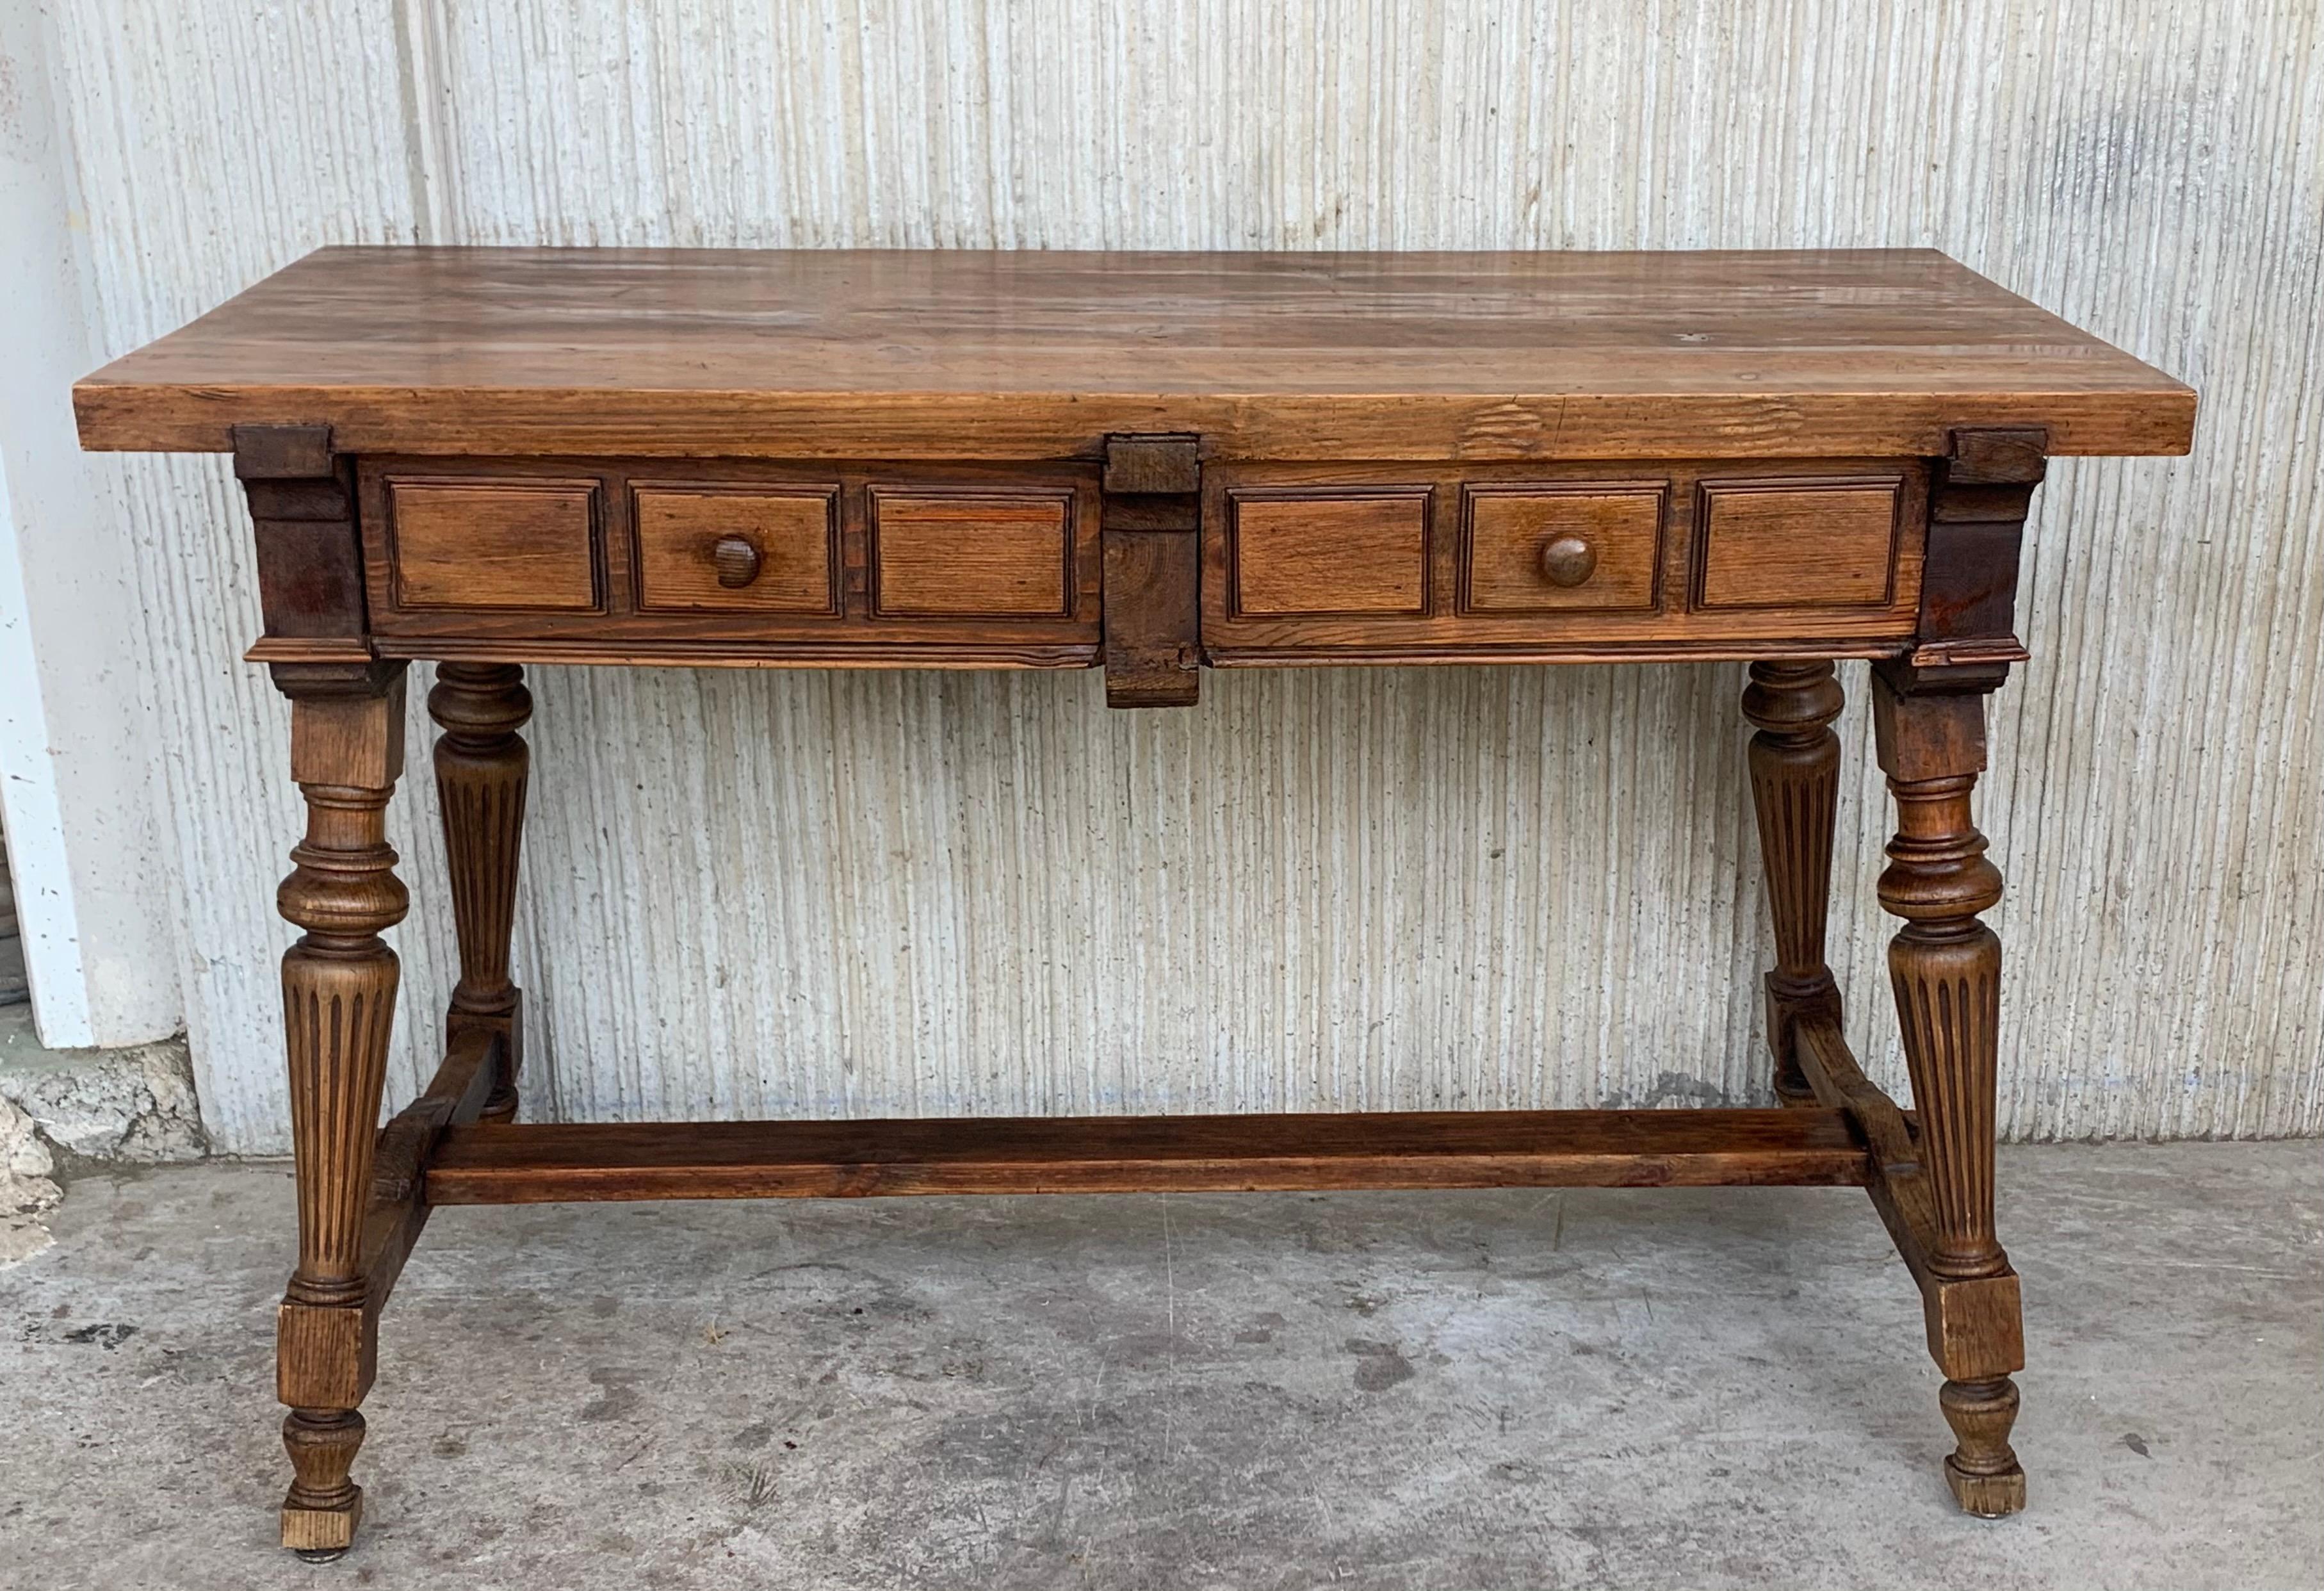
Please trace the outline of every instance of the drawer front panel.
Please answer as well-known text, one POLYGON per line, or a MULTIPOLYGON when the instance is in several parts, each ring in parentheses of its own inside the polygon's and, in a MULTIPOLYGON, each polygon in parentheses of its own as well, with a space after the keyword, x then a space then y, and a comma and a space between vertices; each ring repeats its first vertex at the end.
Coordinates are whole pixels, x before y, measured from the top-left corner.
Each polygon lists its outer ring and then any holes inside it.
POLYGON ((484 481, 390 476, 385 482, 394 605, 408 609, 595 613, 603 606, 597 553, 599 488, 595 480, 512 479, 484 481))
POLYGON ((1102 559, 1097 464, 1074 461, 1019 464, 382 458, 359 460, 356 476, 370 625, 386 656, 920 666, 1083 667, 1100 653, 1102 559))
POLYGON ((1857 479, 1750 481, 1707 480, 1700 486, 1702 533, 1694 602, 1702 609, 1788 607, 1883 607, 1893 597, 1904 481, 1890 476, 1857 479))
POLYGON ((1431 491, 1425 487, 1382 491, 1237 491, 1229 493, 1231 606, 1237 615, 1419 615, 1426 611, 1431 491))
POLYGON ((870 491, 872 613, 881 617, 1067 617, 1074 608, 1074 504, 1070 493, 926 492, 874 486, 870 491))
POLYGON ((839 615, 838 486, 793 490, 680 488, 639 484, 632 491, 637 609, 641 613, 731 612, 839 615))
POLYGON ((1926 532, 1928 466, 1917 458, 1692 462, 1674 459, 1612 465, 1587 460, 1343 465, 1216 461, 1204 470, 1202 639, 1214 663, 1608 660, 1628 657, 1889 656, 1915 631, 1926 532))
POLYGON ((1468 613, 1651 612, 1656 607, 1665 487, 1577 483, 1568 487, 1514 483, 1504 486, 1471 486, 1464 489, 1462 610, 1468 613))

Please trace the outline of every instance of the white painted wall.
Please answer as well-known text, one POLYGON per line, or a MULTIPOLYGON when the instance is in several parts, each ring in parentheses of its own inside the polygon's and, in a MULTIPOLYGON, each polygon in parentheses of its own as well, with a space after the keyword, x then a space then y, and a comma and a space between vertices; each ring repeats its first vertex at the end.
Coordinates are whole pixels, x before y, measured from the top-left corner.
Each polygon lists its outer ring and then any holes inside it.
POLYGON ((0 798, 38 1031, 50 1047, 121 1046, 170 1036, 180 1027, 174 871, 156 816, 150 769, 153 723, 144 706, 143 637, 127 572, 137 553, 105 475, 78 452, 69 397, 69 383, 92 364, 78 254, 85 233, 69 203, 72 167, 50 94, 51 33, 31 0, 0 0, 0 798))
MULTIPOLYGON (((1984 818, 2010 879, 2004 1124, 2016 1136, 2318 1132, 2324 1127, 2324 528, 2319 244, 2324 244, 2324 75, 2310 0, 1563 2, 1200 0, 1185 5, 840 0, 754 5, 606 0, 56 1, 60 96, 87 208, 96 338, 108 356, 167 329, 318 243, 355 241, 1224 247, 1935 245, 2199 385, 2205 402, 2191 460, 2061 463, 2033 523, 2023 608, 2037 658, 1999 698, 1984 818)), ((1214 674, 1194 713, 1107 715, 1095 678, 542 671, 520 972, 531 990, 536 1107, 572 1116, 1589 1104, 1759 1096, 1754 971, 1766 959, 1730 667, 1214 674)), ((187 927, 186 994, 209 1128, 230 1148, 282 1144, 271 891, 296 828, 279 705, 235 652, 256 627, 244 524, 217 462, 124 464, 140 621, 187 927)), ((1850 717, 1838 957, 1870 1071, 1901 1091, 1869 885, 1886 823, 1860 713, 1850 717)), ((416 782, 394 812, 419 906, 405 930, 407 1035, 432 1036, 452 961, 430 796, 416 782)))

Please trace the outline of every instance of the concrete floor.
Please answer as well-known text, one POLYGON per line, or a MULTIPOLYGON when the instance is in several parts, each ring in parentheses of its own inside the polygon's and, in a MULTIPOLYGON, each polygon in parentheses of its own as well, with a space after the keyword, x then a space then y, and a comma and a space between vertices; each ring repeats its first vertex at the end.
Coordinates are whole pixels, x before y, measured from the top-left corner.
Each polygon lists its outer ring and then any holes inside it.
POLYGON ((368 1513, 355 1553, 314 1568, 271 1546, 285 1466, 273 1433, 270 1334, 293 1216, 285 1168, 213 1163, 76 1180, 55 1219, 58 1244, 0 1279, 0 1585, 38 1589, 243 1586, 1293 1587, 1775 1586, 2310 1586, 2324 1581, 2324 1152, 2304 1143, 2016 1149, 2003 1156, 2005 1234, 2026 1281, 2030 1358, 2017 1444, 2032 1481, 2032 1512, 2002 1523, 1958 1516, 1937 1470, 1946 1445, 1914 1291, 1860 1192, 1817 1189, 1056 1198, 456 1209, 438 1214, 388 1310, 361 1478, 368 1513))

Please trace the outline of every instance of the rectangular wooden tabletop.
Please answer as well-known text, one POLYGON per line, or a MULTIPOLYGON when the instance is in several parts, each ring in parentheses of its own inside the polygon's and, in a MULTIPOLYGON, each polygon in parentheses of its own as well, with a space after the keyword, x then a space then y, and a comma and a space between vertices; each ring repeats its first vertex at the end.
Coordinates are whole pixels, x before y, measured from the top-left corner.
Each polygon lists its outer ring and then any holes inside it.
POLYGON ((340 451, 1035 458, 1094 456, 1110 432, 1199 432, 1213 457, 1296 459, 1939 455, 1953 426, 2043 426, 2057 454, 2172 454, 2190 447, 2195 394, 2179 383, 1932 251, 1382 254, 748 251, 346 247, 319 250, 76 386, 82 443, 101 449, 228 451, 235 424, 328 424, 340 451))

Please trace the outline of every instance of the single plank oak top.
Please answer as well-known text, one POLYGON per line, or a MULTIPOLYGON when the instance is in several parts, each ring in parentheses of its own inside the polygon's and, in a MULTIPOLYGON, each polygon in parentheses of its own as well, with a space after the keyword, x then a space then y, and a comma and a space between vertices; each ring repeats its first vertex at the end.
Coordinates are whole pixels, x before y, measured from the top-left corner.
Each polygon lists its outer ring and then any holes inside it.
POLYGON ((1393 254, 706 251, 347 247, 320 250, 76 386, 82 443, 96 449, 227 451, 235 424, 328 424, 340 452, 854 458, 1095 458, 1109 432, 1198 432, 1212 457, 1289 460, 1942 455, 1951 427, 2043 427, 2052 454, 2177 454, 2189 449, 2196 395, 2187 387, 1932 251, 1393 254))

